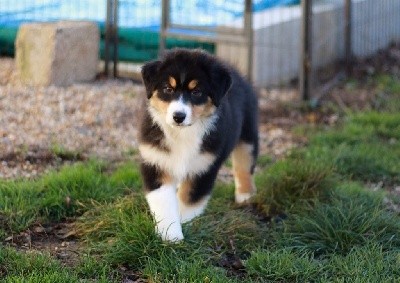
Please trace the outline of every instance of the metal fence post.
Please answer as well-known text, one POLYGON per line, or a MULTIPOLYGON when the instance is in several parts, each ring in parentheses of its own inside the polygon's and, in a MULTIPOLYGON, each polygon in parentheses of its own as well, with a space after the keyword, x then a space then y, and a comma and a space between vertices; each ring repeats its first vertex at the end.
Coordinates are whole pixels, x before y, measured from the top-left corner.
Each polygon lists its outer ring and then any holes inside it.
POLYGON ((312 85, 311 83, 312 79, 311 73, 312 69, 312 34, 312 0, 302 0, 301 3, 302 16, 301 39, 301 58, 300 73, 299 77, 300 79, 299 86, 301 97, 305 100, 309 100, 311 96, 310 94, 312 85))
POLYGON ((244 25, 245 32, 247 39, 247 54, 248 58, 247 63, 247 76, 250 82, 251 81, 252 81, 253 76, 252 72, 253 66, 253 18, 252 0, 246 0, 245 2, 244 25))
POLYGON ((162 55, 166 48, 166 36, 167 30, 169 23, 169 18, 170 10, 169 12, 170 6, 170 1, 168 0, 162 0, 161 20, 160 34, 159 37, 159 52, 158 50, 159 55, 162 55))
POLYGON ((104 72, 107 77, 109 75, 110 49, 111 44, 112 48, 113 56, 112 58, 113 62, 113 76, 117 78, 118 50, 118 0, 107 0, 107 15, 106 19, 105 42, 105 61, 104 72))
POLYGON ((353 58, 352 49, 352 22, 351 24, 352 18, 352 1, 350 0, 345 0, 345 51, 346 71, 347 75, 350 75, 352 68, 352 62, 353 58))
POLYGON ((109 72, 109 52, 110 48, 111 28, 111 23, 110 25, 111 19, 111 13, 112 1, 114 0, 107 0, 107 12, 106 16, 105 35, 105 51, 104 58, 105 62, 104 69, 105 76, 108 76, 109 72))
POLYGON ((118 45, 119 41, 118 36, 118 4, 119 0, 114 0, 113 11, 113 76, 116 77, 118 76, 118 45))

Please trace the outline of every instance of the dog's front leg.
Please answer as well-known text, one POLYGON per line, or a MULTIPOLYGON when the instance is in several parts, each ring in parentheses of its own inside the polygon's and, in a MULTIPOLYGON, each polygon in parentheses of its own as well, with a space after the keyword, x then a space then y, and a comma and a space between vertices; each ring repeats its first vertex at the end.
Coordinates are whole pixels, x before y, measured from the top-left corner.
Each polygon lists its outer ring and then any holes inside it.
POLYGON ((153 215, 156 222, 156 229, 157 233, 161 236, 163 240, 170 241, 178 241, 183 239, 182 228, 181 228, 178 205, 178 201, 176 195, 176 187, 170 184, 165 184, 158 188, 146 194, 146 198, 150 208, 150 210, 153 215))
POLYGON ((179 213, 178 200, 176 194, 176 186, 168 177, 155 167, 150 165, 142 164, 142 173, 145 187, 147 191, 146 194, 146 198, 151 212, 156 223, 156 232, 161 236, 163 240, 174 242, 182 240, 183 236, 179 213))
POLYGON ((185 223, 202 214, 205 209, 209 199, 211 191, 213 186, 218 172, 219 166, 213 165, 208 171, 199 175, 187 179, 181 183, 178 191, 179 207, 180 218, 182 223, 185 223))

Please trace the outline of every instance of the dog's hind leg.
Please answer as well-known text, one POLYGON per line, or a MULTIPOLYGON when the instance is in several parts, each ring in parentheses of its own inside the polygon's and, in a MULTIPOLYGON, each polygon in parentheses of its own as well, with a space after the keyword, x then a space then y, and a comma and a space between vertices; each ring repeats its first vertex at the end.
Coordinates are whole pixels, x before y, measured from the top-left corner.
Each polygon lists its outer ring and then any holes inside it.
POLYGON ((211 191, 215 181, 217 175, 218 169, 212 168, 211 170, 199 176, 195 176, 187 179, 180 184, 178 191, 179 208, 181 223, 185 223, 202 214, 209 200, 211 191))
POLYGON ((232 159, 233 171, 235 183, 235 197, 236 203, 241 203, 245 202, 250 198, 256 193, 256 189, 253 176, 257 153, 257 144, 253 144, 241 141, 234 149, 231 155, 232 159))

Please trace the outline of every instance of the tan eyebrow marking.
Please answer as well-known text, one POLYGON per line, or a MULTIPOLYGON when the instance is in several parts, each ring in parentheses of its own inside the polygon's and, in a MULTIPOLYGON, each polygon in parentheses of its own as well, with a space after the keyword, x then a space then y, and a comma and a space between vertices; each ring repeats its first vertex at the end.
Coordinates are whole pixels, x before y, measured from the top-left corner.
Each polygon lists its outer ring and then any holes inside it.
POLYGON ((191 80, 188 85, 188 89, 191 90, 192 90, 197 86, 198 82, 197 80, 191 80))
POLYGON ((170 75, 169 79, 169 83, 172 88, 176 88, 177 84, 176 80, 172 77, 170 75))

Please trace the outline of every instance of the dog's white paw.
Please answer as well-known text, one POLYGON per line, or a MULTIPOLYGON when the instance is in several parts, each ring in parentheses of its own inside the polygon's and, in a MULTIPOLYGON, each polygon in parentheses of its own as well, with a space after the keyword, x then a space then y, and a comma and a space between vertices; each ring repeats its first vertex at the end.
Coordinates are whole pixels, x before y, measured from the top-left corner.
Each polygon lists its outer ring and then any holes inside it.
POLYGON ((163 227, 165 226, 157 224, 156 228, 156 232, 160 235, 163 241, 174 242, 178 242, 184 239, 181 226, 180 223, 173 223, 167 227, 163 227))
POLYGON ((252 193, 235 193, 235 199, 236 203, 241 204, 243 204, 249 201, 250 198, 254 196, 254 194, 252 193))
POLYGON ((176 190, 174 186, 166 184, 155 190, 150 192, 146 196, 146 198, 150 208, 151 213, 153 214, 156 225, 156 232, 161 236, 163 240, 167 241, 176 242, 181 240, 184 238, 183 235, 180 220, 178 206, 178 201, 176 195, 176 190))

